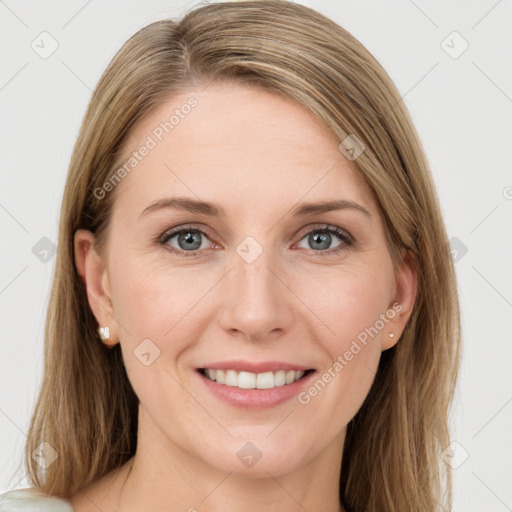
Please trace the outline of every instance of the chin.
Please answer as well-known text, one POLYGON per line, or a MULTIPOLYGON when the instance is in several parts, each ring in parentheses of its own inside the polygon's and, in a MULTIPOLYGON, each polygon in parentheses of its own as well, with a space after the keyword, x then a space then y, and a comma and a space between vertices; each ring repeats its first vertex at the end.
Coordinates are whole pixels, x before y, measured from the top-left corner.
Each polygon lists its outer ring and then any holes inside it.
POLYGON ((278 438, 271 440, 265 438, 271 430, 267 429, 265 434, 260 437, 254 436, 246 438, 242 441, 234 441, 231 446, 223 449, 219 457, 212 456, 214 460, 207 461, 214 467, 223 472, 247 478, 268 478, 269 474, 275 476, 286 474, 296 469, 303 463, 304 451, 303 442, 295 446, 278 438))

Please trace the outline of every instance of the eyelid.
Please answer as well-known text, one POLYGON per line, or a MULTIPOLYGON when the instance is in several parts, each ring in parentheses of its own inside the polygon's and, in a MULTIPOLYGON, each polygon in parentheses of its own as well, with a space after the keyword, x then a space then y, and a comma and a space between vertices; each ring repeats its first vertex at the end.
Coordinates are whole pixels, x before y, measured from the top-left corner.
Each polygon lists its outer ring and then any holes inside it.
POLYGON ((339 231, 345 235, 349 239, 353 242, 355 242, 354 237, 346 230, 340 227, 333 224, 325 223, 315 223, 300 229, 291 239, 301 236, 299 241, 312 231, 329 230, 327 231, 333 232, 334 230, 339 231))
POLYGON ((181 231, 192 230, 200 232, 208 237, 209 240, 213 242, 211 234, 209 229, 204 227, 205 226, 201 224, 197 224, 191 223, 176 226, 167 230, 159 236, 157 237, 157 241, 163 244, 171 238, 175 236, 181 231))

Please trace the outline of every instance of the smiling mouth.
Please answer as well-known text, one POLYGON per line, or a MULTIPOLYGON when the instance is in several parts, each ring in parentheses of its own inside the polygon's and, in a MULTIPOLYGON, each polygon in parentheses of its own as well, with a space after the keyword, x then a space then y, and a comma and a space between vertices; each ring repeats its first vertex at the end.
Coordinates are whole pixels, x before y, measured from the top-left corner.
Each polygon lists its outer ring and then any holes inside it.
POLYGON ((244 389, 271 389, 275 387, 287 386, 302 379, 316 370, 311 369, 303 371, 288 370, 290 371, 281 370, 274 372, 255 373, 243 371, 229 370, 219 370, 203 368, 199 368, 197 371, 206 378, 219 384, 244 389))

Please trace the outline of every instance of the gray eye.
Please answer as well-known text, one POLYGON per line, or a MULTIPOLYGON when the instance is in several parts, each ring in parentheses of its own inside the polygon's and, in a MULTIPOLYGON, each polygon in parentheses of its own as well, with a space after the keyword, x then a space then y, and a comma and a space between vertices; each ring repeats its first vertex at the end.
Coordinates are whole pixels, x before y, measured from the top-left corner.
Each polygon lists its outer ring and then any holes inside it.
MULTIPOLYGON (((305 247, 301 245, 301 247, 308 249, 309 248, 313 249, 324 250, 332 248, 331 244, 337 236, 330 233, 323 230, 314 230, 300 241, 307 240, 306 244, 309 244, 309 247, 305 247)), ((339 242, 335 247, 342 244, 339 242)))
POLYGON ((204 234, 199 231, 190 229, 188 230, 181 230, 171 237, 170 236, 169 240, 166 242, 172 245, 170 240, 177 239, 178 246, 177 248, 184 251, 194 251, 199 249, 204 248, 202 237, 206 238, 204 234))

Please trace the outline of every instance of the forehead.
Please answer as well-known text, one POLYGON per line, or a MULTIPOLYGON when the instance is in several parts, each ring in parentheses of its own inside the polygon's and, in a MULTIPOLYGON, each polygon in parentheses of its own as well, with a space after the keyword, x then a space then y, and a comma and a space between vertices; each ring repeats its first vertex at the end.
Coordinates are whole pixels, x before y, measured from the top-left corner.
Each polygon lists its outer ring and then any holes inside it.
POLYGON ((352 199, 364 202, 370 209, 373 201, 372 193, 352 165, 338 149, 338 140, 314 115, 301 105, 280 95, 258 88, 232 83, 212 83, 204 90, 198 89, 172 96, 132 130, 125 144, 121 164, 129 171, 119 184, 116 193, 133 205, 141 206, 156 197, 187 194, 216 202, 229 200, 248 206, 248 201, 283 202, 288 196, 293 203, 306 195, 310 199, 350 195, 352 199))

